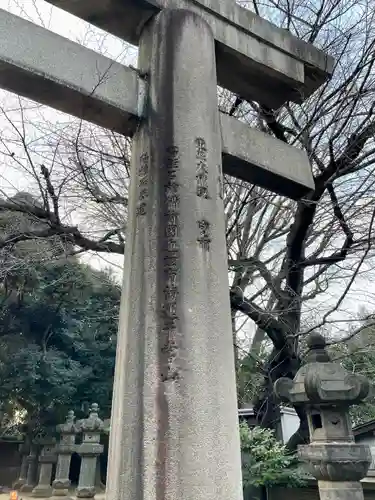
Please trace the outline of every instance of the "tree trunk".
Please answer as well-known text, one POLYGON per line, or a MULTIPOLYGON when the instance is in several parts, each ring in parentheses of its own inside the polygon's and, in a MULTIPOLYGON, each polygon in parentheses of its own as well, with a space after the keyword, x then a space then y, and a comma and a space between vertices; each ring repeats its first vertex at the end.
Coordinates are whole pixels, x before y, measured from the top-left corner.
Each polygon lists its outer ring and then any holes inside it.
POLYGON ((300 366, 300 360, 293 352, 292 354, 286 344, 281 349, 274 348, 266 361, 265 367, 266 373, 261 390, 254 403, 254 411, 258 424, 266 428, 274 428, 280 418, 279 403, 274 393, 273 389, 275 381, 282 377, 285 377, 293 379, 300 366))
POLYGON ((307 417, 305 410, 299 406, 295 406, 294 408, 300 420, 300 424, 297 430, 290 438, 286 446, 289 451, 293 453, 297 451, 299 445, 309 444, 309 431, 307 417))
MULTIPOLYGON (((274 384, 276 380, 282 377, 286 377, 292 379, 294 378, 301 365, 301 359, 296 355, 291 353, 287 346, 282 349, 273 349, 267 360, 265 367, 266 371, 262 387, 256 399, 253 401, 254 411, 258 425, 275 430, 281 418, 280 409, 280 402, 276 397, 274 391, 274 384)), ((298 445, 309 443, 309 432, 306 414, 303 408, 296 406, 295 410, 300 419, 300 425, 298 430, 292 435, 287 444, 287 448, 292 452, 296 452, 298 445)))

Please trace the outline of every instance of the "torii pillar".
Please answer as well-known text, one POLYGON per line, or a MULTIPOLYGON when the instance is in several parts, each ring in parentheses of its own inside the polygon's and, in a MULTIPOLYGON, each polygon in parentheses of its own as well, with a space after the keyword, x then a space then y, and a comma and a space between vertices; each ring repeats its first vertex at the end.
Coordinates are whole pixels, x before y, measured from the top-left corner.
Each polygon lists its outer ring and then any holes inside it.
POLYGON ((221 183, 221 143, 217 97, 214 40, 211 29, 201 17, 191 11, 165 9, 146 26, 141 37, 139 63, 140 70, 149 75, 149 94, 146 119, 140 126, 134 139, 132 176, 123 288, 113 400, 106 498, 110 500, 178 500, 239 500, 242 496, 240 449, 228 286, 225 222, 221 183))

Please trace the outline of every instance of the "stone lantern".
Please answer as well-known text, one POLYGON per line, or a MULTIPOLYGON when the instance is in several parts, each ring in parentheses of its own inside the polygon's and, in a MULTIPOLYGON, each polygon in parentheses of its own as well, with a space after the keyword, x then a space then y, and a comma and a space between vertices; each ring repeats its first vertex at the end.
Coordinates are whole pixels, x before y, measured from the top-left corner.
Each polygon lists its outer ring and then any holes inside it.
POLYGON ((45 435, 41 435, 36 438, 35 441, 41 448, 39 459, 40 466, 38 483, 32 491, 32 496, 36 497, 47 498, 51 496, 52 492, 51 483, 51 479, 53 466, 56 462, 57 458, 56 453, 56 442, 55 438, 45 435))
POLYGON ((306 363, 300 369, 293 380, 285 378, 279 379, 275 384, 276 395, 282 400, 297 406, 303 406, 306 411, 309 426, 310 438, 310 445, 299 447, 299 457, 302 462, 306 463, 308 470, 317 481, 321 500, 363 500, 363 492, 360 480, 364 478, 372 461, 369 447, 362 445, 355 444, 350 421, 349 410, 350 406, 359 403, 369 394, 369 384, 363 376, 350 373, 338 364, 331 361, 326 349, 326 341, 321 335, 313 334, 308 339, 309 351, 306 358, 306 363))
POLYGON ((103 422, 98 415, 99 407, 95 403, 91 405, 89 417, 80 421, 78 425, 83 434, 82 444, 78 448, 77 450, 81 457, 81 465, 78 488, 76 493, 78 498, 93 498, 96 492, 95 483, 98 458, 103 451, 103 445, 100 444, 101 433, 103 432, 104 426, 103 422))
POLYGON ((27 472, 26 481, 21 487, 20 490, 24 493, 30 493, 34 488, 37 481, 38 463, 38 458, 39 446, 35 442, 31 442, 29 451, 29 455, 27 457, 27 464, 28 468, 27 472))
POLYGON ((60 441, 56 450, 58 455, 55 479, 52 484, 53 488, 52 496, 61 497, 62 500, 68 499, 69 489, 70 484, 69 475, 71 459, 72 455, 76 450, 75 440, 76 438, 77 429, 75 425, 75 417, 73 411, 69 411, 66 422, 57 426, 57 431, 60 435, 60 441))
POLYGON ((19 452, 22 458, 19 477, 13 484, 13 489, 18 490, 27 483, 27 478, 29 466, 30 443, 27 437, 26 437, 24 442, 20 444, 19 448, 19 452))

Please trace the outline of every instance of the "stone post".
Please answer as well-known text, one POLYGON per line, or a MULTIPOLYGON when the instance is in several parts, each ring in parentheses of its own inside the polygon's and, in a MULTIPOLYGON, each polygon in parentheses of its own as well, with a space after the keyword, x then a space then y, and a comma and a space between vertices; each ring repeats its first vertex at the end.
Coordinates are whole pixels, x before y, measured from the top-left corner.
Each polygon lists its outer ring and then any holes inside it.
POLYGON ((38 440, 39 443, 42 447, 41 452, 39 456, 39 460, 40 466, 38 483, 32 491, 32 496, 36 497, 47 498, 51 496, 52 492, 51 484, 51 480, 53 464, 56 463, 56 447, 55 439, 50 437, 45 437, 38 440))
POLYGON ((28 458, 30 451, 30 444, 26 437, 24 442, 20 444, 19 449, 21 457, 21 461, 20 474, 18 479, 14 482, 12 486, 14 490, 18 490, 27 483, 27 475, 29 467, 29 462, 28 458))
POLYGON ((310 437, 310 445, 300 447, 299 454, 301 461, 305 462, 309 471, 318 481, 320 500, 363 500, 364 496, 360 480, 365 477, 371 462, 371 454, 368 446, 355 444, 349 414, 349 407, 360 402, 367 396, 369 389, 369 384, 363 376, 353 374, 348 372, 338 364, 331 362, 327 352, 325 340, 321 335, 313 334, 308 339, 309 352, 306 359, 306 363, 297 373, 293 381, 285 378, 278 380, 275 385, 276 394, 283 400, 293 404, 305 406, 309 425, 310 437))
POLYGON ((100 456, 98 456, 96 464, 95 479, 95 487, 97 492, 105 490, 105 486, 102 481, 101 478, 101 469, 100 456))
POLYGON ((35 443, 31 443, 30 450, 27 460, 28 467, 27 472, 26 482, 21 486, 20 491, 26 493, 31 492, 34 488, 37 481, 38 460, 38 456, 39 446, 35 443))
POLYGON ((74 412, 70 411, 64 424, 57 426, 57 430, 60 435, 60 440, 56 450, 58 455, 55 479, 52 485, 53 487, 52 496, 65 499, 69 499, 69 488, 70 484, 69 475, 71 459, 72 455, 76 450, 75 440, 76 438, 77 429, 75 425, 75 419, 74 412))
POLYGON ((104 427, 103 422, 98 415, 98 410, 99 408, 97 404, 92 404, 88 418, 81 421, 79 425, 83 433, 82 443, 77 450, 81 457, 81 464, 78 488, 77 489, 77 498, 94 498, 96 491, 95 485, 96 479, 97 462, 98 456, 103 452, 103 447, 100 443, 101 431, 102 433, 104 427))
POLYGON ((223 499, 238 500, 242 498, 241 463, 227 265, 224 210, 222 197, 221 144, 216 87, 215 46, 212 32, 204 20, 191 11, 165 9, 146 25, 141 35, 138 67, 150 82, 144 120, 134 138, 126 255, 115 372, 106 496, 107 500, 146 498, 150 500, 212 500, 223 499))

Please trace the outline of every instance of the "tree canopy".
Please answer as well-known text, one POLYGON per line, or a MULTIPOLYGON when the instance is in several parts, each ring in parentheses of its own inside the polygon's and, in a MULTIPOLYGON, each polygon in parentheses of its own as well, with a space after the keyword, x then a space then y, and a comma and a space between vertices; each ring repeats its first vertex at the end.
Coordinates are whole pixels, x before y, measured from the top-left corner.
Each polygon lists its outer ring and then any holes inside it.
MULTIPOLYGON (((242 453, 242 473, 244 490, 252 486, 260 488, 263 494, 265 489, 277 486, 292 487, 304 486, 307 476, 299 466, 296 454, 291 454, 284 445, 277 440, 273 430, 256 427, 250 430, 246 423, 242 422, 240 425, 241 449, 242 453)), ((262 497, 267 498, 265 493, 262 497)))
POLYGON ((45 260, 45 253, 36 252, 34 247, 34 260, 29 260, 28 266, 20 268, 4 277, 0 289, 0 401, 7 406, 11 402, 19 409, 27 410, 29 417, 43 424, 49 421, 55 424, 65 418, 68 409, 73 409, 78 414, 87 412, 86 406, 93 402, 99 403, 103 415, 109 417, 110 411, 116 343, 117 325, 120 297, 120 288, 106 271, 97 271, 73 258, 66 259, 63 255, 59 260, 45 260))

